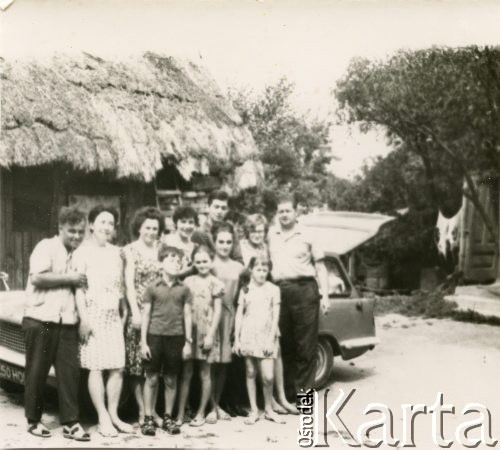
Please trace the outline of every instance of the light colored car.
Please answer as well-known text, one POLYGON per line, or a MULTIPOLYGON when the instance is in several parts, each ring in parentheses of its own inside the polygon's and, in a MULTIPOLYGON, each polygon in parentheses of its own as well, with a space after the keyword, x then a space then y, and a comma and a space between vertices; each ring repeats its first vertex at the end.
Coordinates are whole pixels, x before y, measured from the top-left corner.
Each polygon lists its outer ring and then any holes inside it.
POLYGON ((335 355, 345 360, 350 360, 374 348, 380 342, 376 335, 374 316, 374 299, 362 297, 353 284, 340 257, 347 255, 355 249, 376 235, 382 226, 395 218, 377 214, 349 212, 338 212, 326 211, 311 214, 301 218, 301 223, 311 229, 314 238, 319 246, 324 250, 329 279, 329 293, 330 303, 326 315, 320 313, 315 388, 322 388, 330 378, 333 368, 335 355))
MULTIPOLYGON (((320 212, 301 217, 301 223, 312 230, 314 237, 324 250, 326 257, 325 262, 328 270, 330 285, 330 303, 327 315, 320 314, 317 367, 315 384, 317 388, 324 386, 331 376, 335 356, 339 356, 346 360, 352 359, 374 348, 379 342, 375 332, 374 313, 374 299, 362 297, 355 288, 341 260, 341 256, 345 255, 377 234, 381 226, 394 218, 382 215, 345 212, 320 212)), ((25 300, 25 291, 2 291, 0 295, 0 379, 5 389, 24 383, 25 350, 21 323, 25 300)), ((49 374, 48 383, 55 386, 55 375, 53 367, 49 374)))

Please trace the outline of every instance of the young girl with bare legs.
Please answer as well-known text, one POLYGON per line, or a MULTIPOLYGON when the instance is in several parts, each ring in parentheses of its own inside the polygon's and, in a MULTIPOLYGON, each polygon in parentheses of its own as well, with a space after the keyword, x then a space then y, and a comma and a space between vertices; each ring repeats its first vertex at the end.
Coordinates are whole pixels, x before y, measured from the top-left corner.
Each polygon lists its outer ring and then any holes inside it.
POLYGON ((282 424, 286 422, 273 409, 274 362, 278 355, 279 343, 278 339, 279 335, 278 325, 280 306, 280 292, 277 286, 268 281, 271 265, 270 260, 264 255, 250 258, 249 269, 251 276, 248 286, 241 290, 239 298, 235 321, 235 335, 234 352, 245 357, 246 367, 246 384, 252 413, 245 420, 245 424, 252 425, 259 419, 256 390, 256 375, 260 375, 262 381, 265 407, 264 417, 268 420, 282 424))
POLYGON ((214 255, 208 247, 201 246, 194 249, 192 257, 193 265, 197 273, 185 279, 184 283, 192 292, 192 347, 191 358, 184 361, 181 390, 179 400, 179 410, 176 424, 182 425, 193 371, 194 360, 198 361, 201 384, 201 397, 197 413, 189 425, 196 427, 205 424, 205 410, 211 395, 212 388, 211 375, 211 364, 218 359, 220 352, 220 341, 218 335, 218 331, 221 314, 221 306, 224 293, 224 284, 211 273, 214 255))

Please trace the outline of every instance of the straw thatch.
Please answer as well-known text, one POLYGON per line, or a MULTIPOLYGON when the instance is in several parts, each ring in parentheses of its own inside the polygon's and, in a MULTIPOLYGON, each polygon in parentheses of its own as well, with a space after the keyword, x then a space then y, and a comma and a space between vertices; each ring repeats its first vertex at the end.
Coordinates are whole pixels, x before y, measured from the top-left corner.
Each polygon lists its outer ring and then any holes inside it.
POLYGON ((112 171, 117 178, 130 177, 150 181, 161 167, 165 157, 173 157, 184 177, 188 178, 193 171, 206 173, 211 159, 241 162, 257 152, 249 130, 242 126, 240 117, 222 95, 212 78, 198 66, 193 63, 147 53, 140 58, 126 62, 107 61, 88 54, 72 57, 57 55, 47 61, 1 61, 1 112, 0 167, 19 166, 32 166, 56 162, 66 163, 77 169, 87 171, 112 171))

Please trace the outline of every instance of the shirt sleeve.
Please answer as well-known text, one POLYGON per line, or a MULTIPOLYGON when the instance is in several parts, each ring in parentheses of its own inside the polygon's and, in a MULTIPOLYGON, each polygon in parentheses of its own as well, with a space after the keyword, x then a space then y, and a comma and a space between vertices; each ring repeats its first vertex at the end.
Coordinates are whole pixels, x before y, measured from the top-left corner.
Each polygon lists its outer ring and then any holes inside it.
POLYGON ((52 254, 49 240, 45 239, 38 243, 35 247, 30 257, 30 274, 37 274, 52 271, 52 254))
POLYGON ((308 244, 310 248, 312 258, 314 262, 322 260, 326 257, 323 249, 318 240, 314 238, 313 234, 307 229, 303 229, 305 239, 308 244))
POLYGON ((143 304, 152 304, 154 296, 153 286, 151 285, 149 285, 146 289, 144 293, 143 300, 143 304))

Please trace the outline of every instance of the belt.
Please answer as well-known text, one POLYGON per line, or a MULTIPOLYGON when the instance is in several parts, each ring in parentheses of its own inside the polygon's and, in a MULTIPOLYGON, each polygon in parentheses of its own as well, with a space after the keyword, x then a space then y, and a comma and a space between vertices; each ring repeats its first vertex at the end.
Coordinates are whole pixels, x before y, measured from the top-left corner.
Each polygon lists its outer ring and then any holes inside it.
POLYGON ((313 277, 300 277, 296 278, 291 278, 283 279, 275 281, 275 283, 279 286, 281 286, 289 284, 304 284, 310 282, 316 281, 317 280, 313 277))

